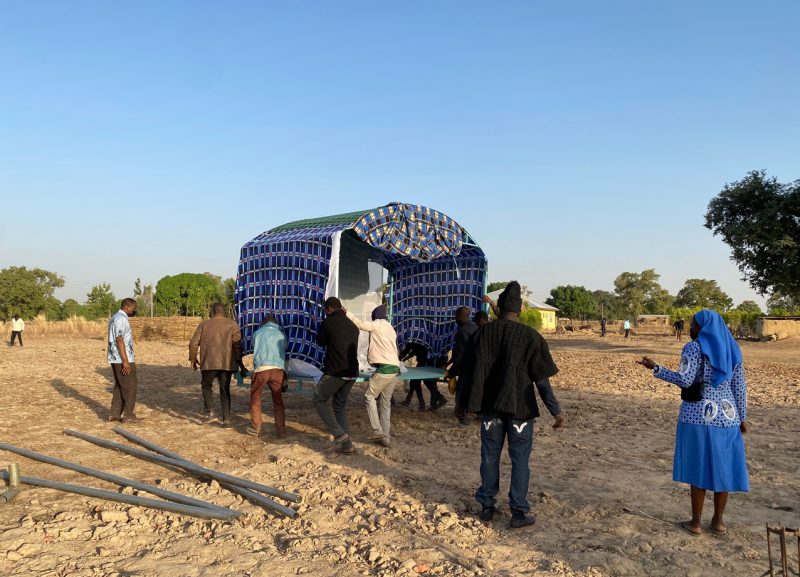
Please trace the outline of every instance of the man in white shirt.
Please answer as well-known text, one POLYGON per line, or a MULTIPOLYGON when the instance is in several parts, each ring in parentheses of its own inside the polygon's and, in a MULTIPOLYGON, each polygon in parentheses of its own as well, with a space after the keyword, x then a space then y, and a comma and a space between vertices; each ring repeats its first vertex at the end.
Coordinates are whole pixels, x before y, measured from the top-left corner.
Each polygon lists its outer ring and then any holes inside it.
POLYGON ((136 314, 137 304, 133 298, 127 298, 122 301, 120 310, 110 319, 108 327, 108 350, 107 357, 113 372, 115 383, 113 391, 111 411, 108 421, 121 421, 125 423, 134 423, 140 420, 135 414, 135 407, 138 385, 131 327, 128 319, 136 314))
POLYGON ((372 321, 362 321, 348 311, 346 316, 361 330, 370 333, 370 341, 368 355, 368 361, 371 366, 375 367, 376 371, 370 379, 365 398, 368 416, 374 432, 368 437, 372 441, 378 442, 386 447, 390 447, 390 429, 391 401, 394 389, 399 381, 400 364, 397 343, 397 336, 394 329, 387 319, 387 309, 385 305, 381 305, 372 311, 372 321), (380 399, 380 414, 377 404, 380 399))
POLYGON ((13 347, 16 339, 18 339, 20 347, 23 347, 22 333, 24 330, 25 325, 24 321, 20 318, 18 314, 14 314, 12 321, 12 329, 11 338, 9 346, 13 347))

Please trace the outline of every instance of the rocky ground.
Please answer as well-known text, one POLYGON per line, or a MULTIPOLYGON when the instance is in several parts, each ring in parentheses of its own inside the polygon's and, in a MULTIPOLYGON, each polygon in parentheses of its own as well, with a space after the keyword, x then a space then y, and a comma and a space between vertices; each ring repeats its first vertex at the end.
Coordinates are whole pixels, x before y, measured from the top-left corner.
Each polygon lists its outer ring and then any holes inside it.
MULTIPOLYGON (((110 380, 102 339, 26 341, 26 348, 0 349, 0 437, 2 441, 164 487, 239 510, 244 515, 235 522, 207 521, 43 489, 26 488, 13 504, 0 506, 0 576, 197 576, 504 575, 576 576, 623 575, 762 575, 767 568, 764 523, 800 525, 800 341, 743 344, 749 388, 751 433, 746 437, 752 488, 748 495, 732 495, 728 510, 729 534, 692 536, 674 525, 689 515, 687 488, 671 482, 671 459, 679 393, 632 362, 643 353, 675 368, 681 345, 666 337, 600 338, 588 333, 549 338, 562 373, 552 380, 567 419, 564 430, 552 431, 550 416, 539 419, 534 445, 530 499, 539 521, 532 529, 509 531, 507 508, 488 526, 477 521, 473 492, 478 483, 479 428, 454 426, 450 404, 436 413, 394 409, 393 447, 387 449, 365 442, 368 425, 358 386, 351 397, 351 420, 358 451, 354 456, 333 455, 308 395, 292 392, 285 397, 290 435, 279 442, 269 428, 261 440, 246 436, 248 389, 234 387, 235 427, 227 429, 200 423, 199 374, 187 367, 185 343, 138 343, 137 356, 140 382, 139 415, 146 419, 130 430, 203 465, 298 493, 304 497, 296 519, 279 518, 235 496, 219 486, 63 435, 65 427, 126 443, 105 423, 110 399, 110 380)), ((19 461, 23 474, 117 490, 107 483, 0 451, 0 465, 19 461)), ((500 504, 507 507, 508 463, 506 458, 500 504)))

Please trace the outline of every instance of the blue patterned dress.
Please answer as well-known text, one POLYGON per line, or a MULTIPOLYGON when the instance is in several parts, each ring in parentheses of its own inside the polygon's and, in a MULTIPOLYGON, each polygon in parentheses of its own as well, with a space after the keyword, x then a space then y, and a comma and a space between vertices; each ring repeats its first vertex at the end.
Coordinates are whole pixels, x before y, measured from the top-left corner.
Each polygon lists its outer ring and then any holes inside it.
POLYGON ((703 355, 698 341, 691 341, 684 346, 679 369, 676 373, 658 365, 654 370, 654 376, 685 389, 702 380, 705 384, 701 401, 696 402, 682 401, 679 414, 673 469, 673 479, 703 489, 719 492, 749 492, 749 481, 743 440, 739 425, 746 420, 747 394, 742 364, 736 366, 730 379, 715 387, 710 384, 714 369, 703 355))

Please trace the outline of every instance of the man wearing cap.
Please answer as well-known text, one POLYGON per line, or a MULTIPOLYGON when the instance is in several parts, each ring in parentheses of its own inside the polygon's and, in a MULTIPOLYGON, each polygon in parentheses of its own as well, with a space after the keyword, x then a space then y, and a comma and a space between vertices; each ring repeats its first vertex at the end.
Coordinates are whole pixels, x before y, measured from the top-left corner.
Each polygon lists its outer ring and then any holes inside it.
POLYGON ((560 408, 550 386, 549 378, 558 372, 546 342, 537 331, 519 322, 522 303, 520 283, 512 280, 498 299, 499 319, 481 328, 477 334, 468 409, 481 414, 481 485, 476 492, 476 500, 482 505, 481 520, 487 522, 492 520, 495 514, 496 496, 499 491, 499 465, 503 445, 507 439, 512 466, 509 499, 512 514, 510 528, 520 528, 535 524, 535 517, 529 515, 530 507, 527 497, 530 476, 529 461, 532 448, 534 421, 539 412, 534 392, 534 383, 547 409, 555 420, 552 428, 561 428, 563 421, 560 408))

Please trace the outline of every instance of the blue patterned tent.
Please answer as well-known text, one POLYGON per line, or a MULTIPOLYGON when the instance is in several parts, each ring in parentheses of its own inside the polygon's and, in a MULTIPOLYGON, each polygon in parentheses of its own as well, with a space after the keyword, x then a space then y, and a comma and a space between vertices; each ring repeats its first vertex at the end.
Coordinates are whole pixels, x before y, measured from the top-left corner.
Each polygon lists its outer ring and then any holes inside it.
POLYGON ((314 340, 323 317, 323 302, 327 296, 337 296, 346 303, 368 293, 374 295, 382 281, 383 268, 388 271, 390 319, 397 331, 400 347, 414 341, 426 345, 434 358, 452 349, 455 326, 453 315, 456 308, 463 305, 475 310, 481 309, 487 273, 486 255, 463 227, 441 212, 417 205, 392 203, 379 208, 335 216, 288 223, 265 232, 242 246, 235 293, 236 316, 242 330, 244 354, 252 352, 252 336, 265 314, 274 314, 286 331, 289 357, 321 367, 324 353, 314 340))

